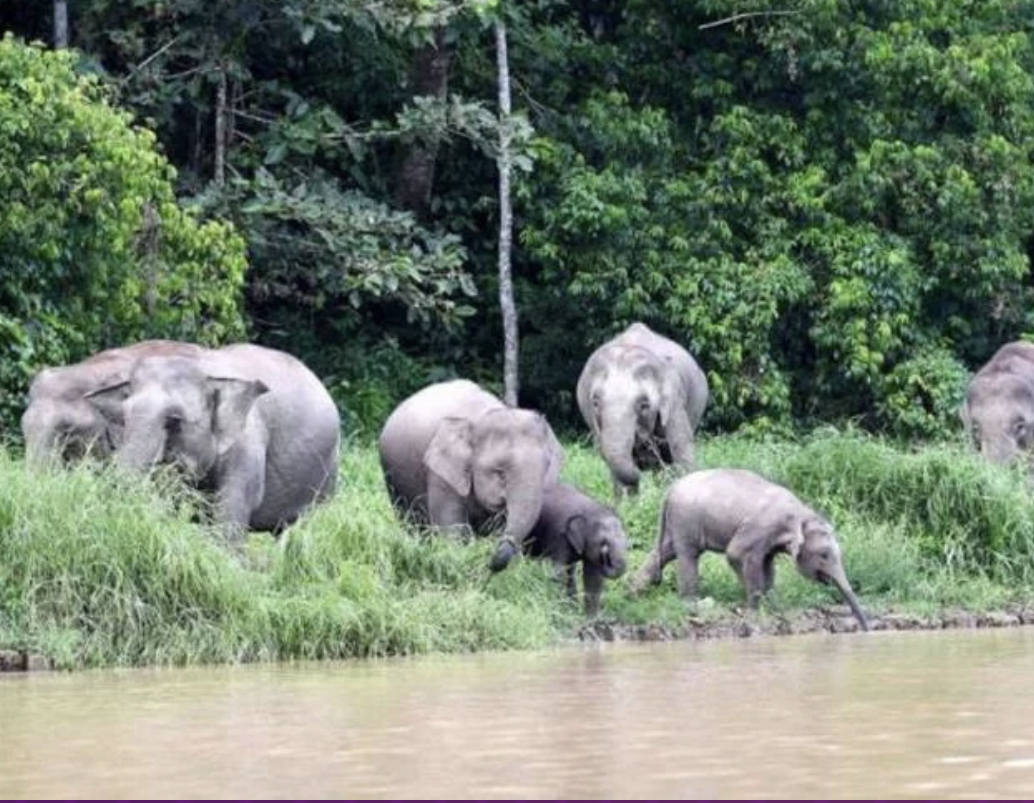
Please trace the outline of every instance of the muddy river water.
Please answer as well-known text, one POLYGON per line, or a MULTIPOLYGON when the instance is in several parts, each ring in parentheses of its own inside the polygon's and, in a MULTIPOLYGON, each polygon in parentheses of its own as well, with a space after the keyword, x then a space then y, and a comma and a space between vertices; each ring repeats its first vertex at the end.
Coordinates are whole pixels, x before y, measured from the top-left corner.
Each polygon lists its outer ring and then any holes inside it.
POLYGON ((576 647, 543 652, 336 663, 0 676, 0 797, 451 797, 589 798, 594 797, 975 797, 1032 797, 1034 790, 1034 628, 1004 630, 760 638, 734 641, 576 647))

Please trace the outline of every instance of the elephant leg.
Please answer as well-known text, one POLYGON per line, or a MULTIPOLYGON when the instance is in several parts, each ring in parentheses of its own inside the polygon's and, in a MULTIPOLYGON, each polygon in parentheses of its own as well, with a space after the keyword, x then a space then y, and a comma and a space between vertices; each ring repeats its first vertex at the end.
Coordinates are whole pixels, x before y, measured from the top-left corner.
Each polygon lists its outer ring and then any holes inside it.
POLYGON ((557 577, 563 584, 565 591, 569 598, 573 600, 577 598, 577 589, 574 563, 567 565, 559 565, 557 568, 557 577))
POLYGON ((244 540, 253 514, 260 507, 265 496, 265 453, 259 449, 239 448, 232 450, 219 470, 216 494, 216 516, 231 543, 238 544, 244 540))
POLYGON ((661 538, 655 548, 649 554, 646 561, 637 573, 631 584, 631 588, 634 593, 640 592, 650 585, 655 585, 661 583, 663 570, 666 565, 676 558, 676 554, 670 539, 661 538))
POLYGON ((676 550, 678 562, 678 587, 680 596, 686 599, 695 598, 698 584, 698 570, 699 552, 692 548, 680 548, 676 550))
POLYGON ((763 593, 768 594, 773 589, 775 574, 775 563, 776 552, 772 552, 764 558, 763 567, 763 593))
POLYGON ((765 557, 752 552, 748 552, 744 554, 727 554, 727 559, 739 577, 745 589, 748 607, 752 609, 757 609, 766 590, 765 557))
POLYGON ((584 607, 586 616, 594 617, 598 614, 602 595, 603 582, 604 578, 598 567, 582 563, 582 574, 584 593, 584 607))

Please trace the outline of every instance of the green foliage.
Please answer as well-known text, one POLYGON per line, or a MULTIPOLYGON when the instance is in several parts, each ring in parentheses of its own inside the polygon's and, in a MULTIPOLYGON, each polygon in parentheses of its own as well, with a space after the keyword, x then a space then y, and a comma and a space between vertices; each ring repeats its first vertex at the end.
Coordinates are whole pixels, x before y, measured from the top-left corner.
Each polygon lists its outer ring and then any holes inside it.
POLYGON ((946 385, 935 392, 933 423, 903 416, 915 366, 937 360, 944 383, 962 378, 946 358, 972 363, 1028 326, 1030 207, 1034 199, 1034 174, 1029 155, 1034 136, 1034 53, 1028 36, 1010 31, 1014 4, 999 2, 934 5, 918 1, 851 9, 822 0, 805 0, 791 16, 758 17, 700 32, 697 25, 744 10, 721 0, 675 11, 663 3, 642 2, 622 15, 595 14, 592 38, 582 29, 561 26, 561 14, 527 35, 536 43, 525 56, 533 78, 547 72, 543 60, 605 74, 623 93, 541 79, 553 95, 534 121, 539 131, 537 180, 525 189, 522 243, 536 270, 525 291, 552 317, 543 337, 574 330, 586 350, 632 318, 643 319, 689 346, 707 369, 713 390, 711 426, 787 424, 790 414, 817 418, 861 417, 867 425, 926 435, 944 432, 944 409, 955 391, 946 385), (567 319, 553 296, 577 297, 567 319))
POLYGON ((914 356, 897 364, 882 380, 882 390, 878 414, 891 433, 901 437, 933 440, 950 438, 959 431, 959 414, 969 376, 964 366, 945 348, 922 349, 914 356))
POLYGON ((470 307, 455 300, 456 295, 474 296, 475 290, 470 277, 463 269, 464 251, 457 236, 435 234, 421 228, 411 214, 394 210, 359 193, 342 191, 333 180, 318 175, 292 187, 286 187, 266 170, 259 170, 253 181, 237 181, 226 199, 228 215, 236 212, 237 224, 247 235, 254 268, 249 281, 249 297, 257 307, 288 305, 339 316, 370 303, 387 299, 402 306, 408 321, 453 320, 470 314, 470 307))
MULTIPOLYGON (((1034 328, 1030 209, 1034 204, 1034 53, 1031 9, 1007 0, 846 4, 829 0, 795 0, 789 14, 760 14, 701 29, 745 10, 734 0, 615 3, 545 0, 506 4, 459 0, 370 2, 138 0, 83 0, 73 16, 73 37, 91 70, 107 75, 122 101, 153 127, 179 172, 180 187, 233 221, 249 243, 248 311, 260 340, 307 343, 303 358, 316 362, 348 331, 396 341, 418 363, 467 374, 498 375, 499 326, 493 275, 497 247, 496 64, 490 22, 499 14, 507 21, 518 130, 515 276, 521 317, 523 400, 547 410, 557 426, 577 424, 571 397, 575 377, 590 349, 636 318, 689 346, 707 370, 714 393, 705 428, 787 432, 799 421, 855 419, 868 428, 925 437, 947 432, 956 363, 973 369, 1003 342, 1034 328), (216 152, 225 156, 226 186, 215 181, 216 152)), ((64 321, 43 310, 48 330, 33 335, 35 350, 60 349, 64 321)), ((26 30, 45 30, 46 4, 19 12, 26 30)), ((331 367, 353 390, 365 375, 331 367)))
POLYGON ((9 423, 21 409, 21 397, 31 375, 43 365, 72 361, 105 346, 154 335, 214 343, 243 334, 239 300, 245 265, 243 243, 230 226, 215 222, 203 223, 176 203, 171 186, 175 172, 158 152, 153 134, 132 126, 128 115, 109 106, 104 90, 95 79, 75 74, 75 57, 25 45, 9 35, 0 41, 0 212, 0 247, 4 265, 0 285, 0 418, 9 423))

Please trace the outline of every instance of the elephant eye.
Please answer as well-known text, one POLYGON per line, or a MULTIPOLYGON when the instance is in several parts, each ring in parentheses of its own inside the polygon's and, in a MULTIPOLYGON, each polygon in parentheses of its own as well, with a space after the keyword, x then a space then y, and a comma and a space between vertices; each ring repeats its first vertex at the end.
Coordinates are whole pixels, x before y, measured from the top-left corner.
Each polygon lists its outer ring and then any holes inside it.
POLYGON ((644 413, 649 411, 650 407, 650 402, 648 398, 644 396, 642 396, 637 399, 636 404, 637 409, 640 413, 644 413))
POLYGON ((178 415, 168 415, 165 420, 165 429, 169 434, 173 434, 177 433, 181 430, 183 422, 183 418, 178 415))

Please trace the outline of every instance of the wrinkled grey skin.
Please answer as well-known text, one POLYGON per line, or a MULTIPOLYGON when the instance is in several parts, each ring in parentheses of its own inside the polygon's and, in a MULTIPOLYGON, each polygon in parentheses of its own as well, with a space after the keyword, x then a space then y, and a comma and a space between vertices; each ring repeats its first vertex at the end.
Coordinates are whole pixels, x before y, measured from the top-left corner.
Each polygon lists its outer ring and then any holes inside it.
POLYGON ((540 516, 544 491, 558 481, 564 452, 544 417, 535 411, 507 407, 498 398, 467 379, 433 383, 404 400, 388 418, 379 436, 379 454, 388 490, 396 509, 417 523, 461 533, 467 527, 478 533, 488 530, 500 513, 505 515, 505 525, 491 568, 499 571, 514 556, 540 516))
POLYGON ((668 491, 662 509, 658 543, 632 583, 636 592, 660 581, 663 567, 672 560, 678 560, 680 594, 688 599, 696 596, 699 558, 704 551, 723 552, 744 585, 749 606, 756 609, 762 596, 771 589, 774 577, 773 559, 780 553, 790 554, 799 572, 810 579, 835 586, 843 596, 863 629, 868 630, 868 623, 847 579, 832 525, 785 488, 753 472, 739 469, 713 469, 693 473, 678 480, 668 491))
POLYGON ((612 474, 615 497, 637 491, 641 470, 672 463, 690 471, 694 464, 694 436, 707 404, 709 391, 705 375, 689 352, 671 340, 655 333, 642 323, 634 323, 618 336, 599 347, 589 358, 578 380, 576 393, 579 410, 592 432, 597 445, 612 474))
POLYGON ((592 617, 598 612, 604 579, 616 579, 626 570, 627 538, 620 520, 614 511, 568 483, 561 482, 545 491, 541 515, 525 541, 525 550, 530 556, 549 559, 565 573, 567 590, 573 599, 577 594, 574 572, 576 563, 582 563, 585 613, 592 617))
POLYGON ((115 454, 116 461, 131 470, 144 471, 160 464, 175 465, 193 485, 214 494, 216 518, 232 542, 240 541, 248 529, 278 531, 299 517, 308 506, 333 494, 337 482, 340 421, 337 408, 320 380, 302 363, 286 353, 249 344, 240 344, 214 350, 200 349, 195 356, 151 356, 138 361, 128 380, 91 393, 88 398, 108 419, 123 427, 123 438, 115 454))
POLYGON ((101 458, 108 457, 117 444, 121 434, 120 428, 110 423, 87 398, 87 394, 109 385, 126 381, 135 363, 146 356, 167 355, 189 356, 198 353, 198 347, 191 344, 154 339, 125 347, 102 351, 79 363, 60 367, 45 368, 36 375, 29 389, 28 404, 20 422, 26 448, 26 458, 30 464, 45 465, 80 459, 88 455, 101 458))
POLYGON ((1034 448, 1034 343, 1014 342, 1002 346, 971 380, 961 412, 964 426, 975 446, 986 459, 997 464, 1007 465, 1034 448))

